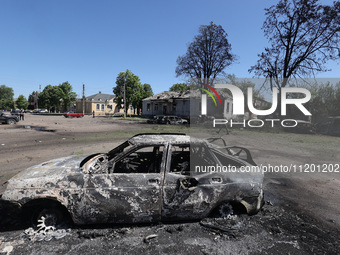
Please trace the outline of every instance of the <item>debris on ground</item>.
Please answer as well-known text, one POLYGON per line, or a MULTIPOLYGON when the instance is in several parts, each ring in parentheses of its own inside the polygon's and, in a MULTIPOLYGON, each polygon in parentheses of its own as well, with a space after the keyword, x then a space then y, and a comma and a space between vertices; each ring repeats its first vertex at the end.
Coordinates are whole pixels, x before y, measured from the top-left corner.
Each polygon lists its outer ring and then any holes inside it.
POLYGON ((39 224, 36 226, 38 227, 36 230, 31 227, 25 230, 24 232, 24 236, 28 237, 30 241, 49 241, 53 239, 53 238, 58 239, 60 239, 64 237, 69 234, 70 230, 71 229, 65 229, 61 228, 59 229, 54 226, 47 226, 45 223, 45 217, 40 217, 42 218, 38 220, 39 224))
POLYGON ((153 235, 149 235, 147 236, 143 239, 144 243, 148 243, 150 239, 153 239, 159 236, 156 234, 151 234, 153 235))

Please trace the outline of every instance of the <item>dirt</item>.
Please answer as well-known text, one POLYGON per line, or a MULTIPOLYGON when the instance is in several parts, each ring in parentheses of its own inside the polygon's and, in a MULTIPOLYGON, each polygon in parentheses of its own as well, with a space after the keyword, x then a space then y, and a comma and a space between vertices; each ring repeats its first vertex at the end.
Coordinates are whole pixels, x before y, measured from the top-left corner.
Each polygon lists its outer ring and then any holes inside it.
MULTIPOLYGON (((0 254, 128 254, 267 254, 336 254, 340 249, 339 239, 340 213, 340 173, 285 173, 265 174, 264 188, 266 204, 258 214, 251 216, 242 214, 228 218, 206 219, 194 222, 159 223, 151 225, 116 225, 74 226, 64 229, 65 236, 59 239, 52 237, 41 241, 33 240, 25 232, 26 227, 8 219, 1 219, 4 224, 0 226, 0 254)), ((142 121, 134 121, 111 118, 90 117, 67 119, 61 116, 46 116, 26 114, 24 121, 12 126, 0 125, 0 194, 5 188, 4 183, 15 174, 28 167, 51 159, 71 155, 86 155, 97 152, 106 152, 136 133, 145 132, 180 132, 189 133, 189 128, 184 126, 149 125, 142 121)), ((254 161, 259 165, 275 165, 340 164, 340 138, 316 135, 294 134, 274 132, 269 133, 237 129, 232 131, 230 135, 222 135, 229 145, 244 146, 251 151, 254 161)), ((215 134, 207 134, 202 132, 202 136, 207 137, 215 134)))

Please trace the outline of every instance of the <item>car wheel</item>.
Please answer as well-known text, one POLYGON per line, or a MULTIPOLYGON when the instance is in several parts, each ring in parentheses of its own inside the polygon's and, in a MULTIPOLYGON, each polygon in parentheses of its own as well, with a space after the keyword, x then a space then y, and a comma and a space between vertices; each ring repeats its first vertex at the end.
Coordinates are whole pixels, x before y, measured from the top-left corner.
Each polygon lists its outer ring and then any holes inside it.
POLYGON ((16 121, 13 119, 8 119, 7 122, 7 124, 11 125, 16 124, 16 121))
POLYGON ((224 203, 220 205, 218 209, 218 214, 219 216, 224 218, 225 217, 229 216, 229 215, 233 214, 233 208, 231 204, 229 203, 224 203))
POLYGON ((31 220, 32 225, 35 227, 55 227, 59 225, 63 222, 64 217, 64 213, 57 207, 46 208, 40 207, 33 214, 31 220))

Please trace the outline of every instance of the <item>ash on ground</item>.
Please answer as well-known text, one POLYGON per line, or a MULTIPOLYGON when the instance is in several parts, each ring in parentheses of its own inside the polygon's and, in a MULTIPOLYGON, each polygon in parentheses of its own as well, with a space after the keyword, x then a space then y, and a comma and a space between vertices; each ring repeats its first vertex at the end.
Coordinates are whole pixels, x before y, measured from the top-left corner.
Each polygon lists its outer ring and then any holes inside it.
POLYGON ((208 218, 197 222, 175 223, 162 223, 151 225, 105 225, 76 227, 61 230, 55 229, 39 231, 33 229, 4 231, 0 234, 0 254, 101 254, 105 253, 112 254, 218 254, 283 254, 336 254, 340 249, 339 239, 340 233, 330 225, 326 225, 307 215, 300 212, 296 212, 288 207, 273 204, 267 200, 266 206, 256 215, 250 216, 244 214, 238 215, 229 215, 223 218, 208 218))

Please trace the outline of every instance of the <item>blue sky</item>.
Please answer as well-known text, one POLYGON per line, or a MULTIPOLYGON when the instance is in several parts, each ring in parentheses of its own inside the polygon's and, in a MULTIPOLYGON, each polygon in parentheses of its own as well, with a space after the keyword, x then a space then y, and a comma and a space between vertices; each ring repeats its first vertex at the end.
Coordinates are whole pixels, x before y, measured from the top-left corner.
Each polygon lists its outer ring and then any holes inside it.
MULTIPOLYGON (((118 73, 128 69, 140 77, 142 83, 150 83, 155 94, 167 89, 174 83, 183 82, 183 78, 175 76, 176 60, 178 56, 185 54, 187 46, 198 32, 199 25, 208 25, 211 20, 225 29, 228 34, 228 39, 232 46, 232 53, 238 56, 238 61, 224 71, 242 78, 253 77, 247 70, 257 62, 257 54, 262 52, 267 43, 261 28, 265 18, 263 9, 278 1, 261 1, 253 0, 231 1, 222 0, 168 1, 122 1, 98 0, 94 1, 84 0, 0 0, 0 29, 1 33, 0 48, 0 83, 13 88, 16 97, 22 94, 27 97, 31 92, 49 84, 58 85, 67 80, 73 86, 73 90, 81 97, 82 84, 86 84, 86 96, 99 92, 111 94, 118 73)), ((322 73, 317 77, 339 77, 339 63, 328 63, 333 72, 322 73)), ((332 3, 326 0, 322 3, 332 3)))

